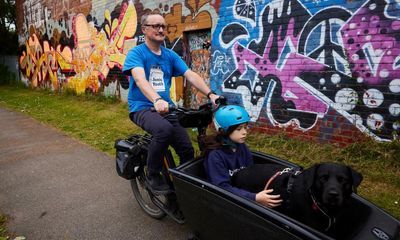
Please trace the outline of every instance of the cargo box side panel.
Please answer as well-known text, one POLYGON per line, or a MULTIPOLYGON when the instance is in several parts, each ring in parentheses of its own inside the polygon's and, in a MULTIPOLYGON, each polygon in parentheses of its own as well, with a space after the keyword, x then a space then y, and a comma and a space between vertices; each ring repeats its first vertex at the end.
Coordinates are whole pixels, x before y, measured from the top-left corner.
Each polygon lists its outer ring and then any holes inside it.
MULTIPOLYGON (((287 225, 271 221, 262 212, 271 212, 262 208, 260 212, 245 205, 255 205, 249 204, 244 205, 235 201, 231 201, 228 196, 214 190, 209 183, 206 182, 202 161, 197 160, 185 164, 172 171, 173 175, 179 202, 190 226, 201 234, 202 239, 331 239, 330 237, 300 223, 287 224, 287 225), (254 232, 251 236, 247 235, 254 232)), ((400 222, 368 201, 353 193, 353 203, 349 211, 350 215, 344 223, 337 223, 339 229, 346 229, 338 234, 341 239, 363 240, 374 239, 400 240, 400 222), (348 222, 352 222, 351 227, 347 226, 348 222)), ((254 160, 258 163, 275 163, 287 167, 299 167, 299 166, 269 155, 257 152, 253 152, 254 160)))
POLYGON ((201 239, 210 240, 216 239, 220 240, 225 239, 268 239, 272 240, 293 239, 300 239, 280 227, 250 211, 228 200, 197 185, 191 183, 179 178, 174 178, 174 182, 180 207, 184 214, 188 225, 201 239))
POLYGON ((380 209, 370 202, 357 195, 354 194, 353 197, 356 203, 353 208, 353 214, 357 216, 351 229, 354 230, 349 232, 347 239, 358 240, 375 239, 396 240, 400 240, 400 222, 396 219, 381 209, 380 209), (356 229, 355 226, 357 226, 360 225, 360 229, 356 229))

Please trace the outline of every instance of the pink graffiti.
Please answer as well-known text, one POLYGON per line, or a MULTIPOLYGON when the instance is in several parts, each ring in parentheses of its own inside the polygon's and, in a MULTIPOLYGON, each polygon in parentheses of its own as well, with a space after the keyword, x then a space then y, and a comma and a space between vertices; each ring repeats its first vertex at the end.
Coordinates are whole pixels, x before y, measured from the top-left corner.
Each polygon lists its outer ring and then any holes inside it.
POLYGON ((383 0, 368 2, 343 26, 341 31, 343 38, 345 47, 349 61, 353 65, 352 72, 358 77, 358 81, 370 84, 387 84, 394 78, 400 75, 400 67, 395 65, 396 59, 400 54, 400 45, 395 36, 400 34, 400 28, 399 30, 400 21, 386 17, 384 13, 384 7, 387 3, 383 0))
MULTIPOLYGON (((260 75, 265 76, 271 74, 279 77, 282 85, 282 91, 281 95, 286 101, 289 100, 294 102, 296 106, 296 110, 318 113, 326 113, 329 107, 316 96, 302 86, 301 86, 293 80, 303 72, 319 72, 323 70, 325 66, 312 59, 294 52, 290 53, 285 58, 284 68, 278 69, 276 61, 274 64, 268 60, 268 53, 271 48, 273 36, 270 36, 266 45, 264 53, 260 60, 258 55, 249 49, 244 47, 238 43, 235 43, 234 48, 234 56, 238 59, 237 68, 243 74, 246 70, 246 62, 247 62, 256 67, 260 75), (293 93, 297 98, 289 97, 286 95, 287 91, 293 93), (261 60, 262 64, 259 63, 261 60)), ((287 40, 292 41, 293 45, 297 47, 298 39, 293 32, 293 21, 290 22, 286 39, 278 42, 279 52, 282 52, 283 49, 287 40)), ((277 38, 281 39, 280 36, 277 38)))

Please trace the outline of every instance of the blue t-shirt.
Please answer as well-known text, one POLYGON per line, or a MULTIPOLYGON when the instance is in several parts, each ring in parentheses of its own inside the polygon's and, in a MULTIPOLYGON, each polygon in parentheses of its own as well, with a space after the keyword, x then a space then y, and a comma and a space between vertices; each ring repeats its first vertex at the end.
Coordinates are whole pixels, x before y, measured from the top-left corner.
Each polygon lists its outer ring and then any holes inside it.
POLYGON ((235 172, 247 167, 253 165, 253 160, 251 152, 245 144, 237 144, 237 148, 235 152, 228 148, 224 148, 213 150, 210 152, 207 158, 204 162, 205 170, 209 181, 214 184, 237 195, 247 198, 254 201, 256 193, 252 193, 245 190, 234 187, 231 183, 231 178, 235 172))
POLYGON ((146 78, 154 89, 163 99, 173 105, 170 95, 171 77, 182 76, 188 69, 186 63, 172 50, 165 48, 161 46, 161 55, 157 55, 151 51, 145 43, 131 49, 128 53, 124 63, 123 70, 123 74, 130 76, 128 99, 128 103, 130 112, 136 112, 148 108, 153 107, 153 103, 149 101, 136 85, 131 73, 131 69, 138 67, 142 67, 145 72, 146 78))

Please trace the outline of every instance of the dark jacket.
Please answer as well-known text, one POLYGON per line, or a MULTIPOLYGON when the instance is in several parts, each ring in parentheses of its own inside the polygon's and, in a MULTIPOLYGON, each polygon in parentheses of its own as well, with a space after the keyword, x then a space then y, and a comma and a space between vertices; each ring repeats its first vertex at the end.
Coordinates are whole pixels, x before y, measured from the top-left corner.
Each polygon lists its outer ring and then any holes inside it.
POLYGON ((256 193, 252 193, 242 189, 237 188, 232 186, 231 179, 234 173, 240 170, 249 166, 253 165, 253 160, 252 155, 248 148, 245 144, 237 144, 236 151, 232 151, 232 149, 228 147, 223 147, 219 149, 212 150, 208 155, 207 159, 204 161, 204 165, 207 176, 209 181, 214 184, 222 188, 240 196, 247 198, 254 201, 256 193))

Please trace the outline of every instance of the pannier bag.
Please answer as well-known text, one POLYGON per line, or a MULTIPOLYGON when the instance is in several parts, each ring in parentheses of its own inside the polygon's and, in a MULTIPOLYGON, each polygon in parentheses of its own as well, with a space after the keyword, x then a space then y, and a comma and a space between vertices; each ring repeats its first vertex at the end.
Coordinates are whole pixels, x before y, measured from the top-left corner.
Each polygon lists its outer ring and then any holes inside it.
POLYGON ((144 146, 144 142, 138 141, 139 135, 134 135, 124 139, 119 139, 115 141, 116 157, 116 170, 119 176, 129 180, 135 178, 140 171, 146 161, 146 152, 144 146))

